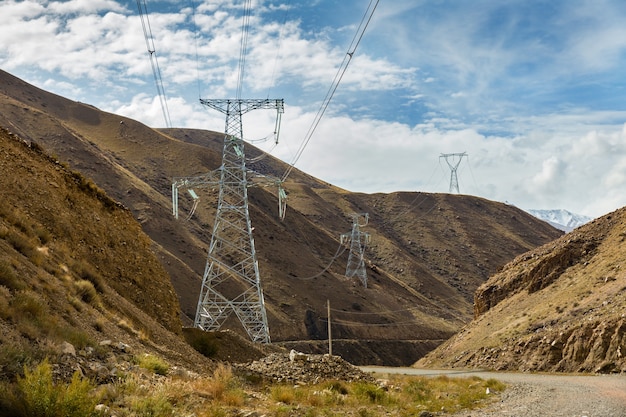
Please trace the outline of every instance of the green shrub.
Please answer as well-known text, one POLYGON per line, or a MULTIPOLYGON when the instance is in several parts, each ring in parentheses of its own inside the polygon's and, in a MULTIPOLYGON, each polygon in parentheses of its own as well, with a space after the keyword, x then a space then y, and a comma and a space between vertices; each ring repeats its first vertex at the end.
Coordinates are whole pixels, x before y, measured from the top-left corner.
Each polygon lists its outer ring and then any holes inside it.
POLYGON ((355 388, 354 386, 355 394, 360 398, 365 399, 374 404, 385 405, 389 403, 391 399, 387 393, 380 387, 372 383, 364 383, 356 383, 355 388))
POLYGON ((46 302, 38 295, 35 292, 27 290, 23 290, 16 293, 12 300, 11 305, 20 318, 35 320, 45 319, 48 310, 46 302))
POLYGON ((153 355, 148 354, 144 354, 138 359, 138 363, 140 367, 151 371, 159 375, 166 375, 169 369, 169 365, 165 361, 160 358, 153 355))
POLYGON ((135 412, 137 416, 144 417, 171 417, 173 414, 173 407, 167 398, 163 393, 158 392, 147 397, 136 399, 131 406, 131 410, 135 412))
POLYGON ((100 415, 94 409, 100 399, 90 393, 94 388, 89 380, 83 379, 77 371, 69 384, 55 384, 52 377, 52 366, 45 360, 32 370, 25 368, 24 377, 18 378, 19 395, 23 403, 25 414, 30 417, 76 417, 95 416, 100 415))

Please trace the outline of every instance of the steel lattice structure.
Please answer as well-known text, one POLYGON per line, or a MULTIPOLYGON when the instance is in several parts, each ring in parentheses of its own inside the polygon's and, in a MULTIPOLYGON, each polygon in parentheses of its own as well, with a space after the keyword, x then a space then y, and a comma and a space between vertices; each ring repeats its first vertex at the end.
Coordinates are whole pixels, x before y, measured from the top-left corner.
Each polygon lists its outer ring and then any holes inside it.
POLYGON ((456 189, 456 193, 460 194, 458 182, 457 169, 463 157, 466 156, 467 158, 467 152, 461 153, 455 153, 441 154, 440 157, 445 159, 451 171, 451 177, 450 182, 449 193, 453 193, 456 189), (458 160, 454 160, 458 157, 458 160), (449 162, 451 158, 452 162, 449 162))
POLYGON ((367 275, 364 260, 364 253, 366 245, 370 242, 370 234, 359 229, 367 225, 369 216, 368 213, 353 213, 351 216, 353 220, 353 224, 351 233, 345 233, 341 235, 341 243, 343 244, 349 241, 350 243, 350 251, 345 276, 349 278, 356 277, 360 279, 364 287, 367 288, 367 275), (359 223, 360 218, 364 219, 363 224, 359 223))
POLYGON ((188 188, 194 201, 194 210, 198 199, 191 188, 206 186, 219 186, 218 204, 197 309, 194 326, 207 331, 217 331, 231 315, 235 314, 252 341, 270 343, 270 336, 249 212, 247 188, 252 185, 273 183, 279 185, 279 214, 283 217, 286 196, 279 182, 247 170, 243 139, 242 115, 255 109, 276 109, 279 119, 284 110, 283 99, 201 99, 201 104, 226 114, 226 124, 221 167, 217 170, 201 176, 177 179, 172 184, 174 211, 176 217, 178 212, 178 188, 188 188))

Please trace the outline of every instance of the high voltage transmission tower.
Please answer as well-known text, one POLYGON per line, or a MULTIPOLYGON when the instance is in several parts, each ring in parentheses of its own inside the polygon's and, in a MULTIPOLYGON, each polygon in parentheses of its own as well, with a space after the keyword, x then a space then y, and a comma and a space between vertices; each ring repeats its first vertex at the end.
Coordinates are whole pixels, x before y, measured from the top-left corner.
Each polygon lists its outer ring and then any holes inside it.
POLYGON ((201 104, 226 114, 226 126, 221 167, 207 174, 194 177, 175 179, 172 185, 174 214, 178 218, 178 192, 180 188, 187 189, 194 201, 191 214, 197 205, 198 197, 193 190, 194 187, 219 187, 218 205, 194 323, 195 327, 208 331, 214 331, 219 329, 234 312, 252 341, 266 343, 271 342, 249 212, 247 190, 249 186, 276 184, 279 190, 279 216, 284 217, 286 196, 280 182, 247 169, 242 129, 242 115, 255 109, 276 109, 278 121, 284 110, 283 99, 201 99, 201 104))
POLYGON ((455 153, 441 154, 439 159, 444 158, 448 165, 451 171, 451 175, 450 182, 449 192, 452 193, 456 190, 456 194, 460 193, 459 189, 457 173, 457 169, 463 157, 467 157, 467 152, 462 153, 455 153))
POLYGON ((360 231, 360 228, 366 226, 369 218, 368 213, 353 213, 351 215, 353 222, 352 230, 351 233, 345 233, 341 235, 341 242, 342 244, 350 242, 350 251, 345 276, 349 278, 358 277, 362 282, 364 287, 367 288, 367 275, 364 260, 364 251, 366 246, 370 241, 370 237, 369 233, 360 231), (363 218, 363 223, 358 222, 363 218))

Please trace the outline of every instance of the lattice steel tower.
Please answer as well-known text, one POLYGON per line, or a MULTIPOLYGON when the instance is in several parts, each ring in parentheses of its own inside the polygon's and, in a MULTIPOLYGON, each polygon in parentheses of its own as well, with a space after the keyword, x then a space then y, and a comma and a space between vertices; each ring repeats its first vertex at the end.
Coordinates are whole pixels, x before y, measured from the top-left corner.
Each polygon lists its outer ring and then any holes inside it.
POLYGON ((457 173, 457 169, 463 157, 466 156, 467 158, 467 152, 461 153, 455 153, 441 154, 440 157, 445 159, 449 167, 450 167, 451 173, 449 192, 452 193, 455 189, 457 194, 460 193, 459 189, 457 173))
POLYGON ((201 104, 226 114, 226 125, 223 149, 222 165, 218 170, 197 177, 176 179, 172 185, 174 209, 176 217, 178 212, 177 196, 179 187, 189 189, 195 208, 198 198, 192 188, 200 186, 219 186, 219 193, 217 211, 211 238, 194 325, 206 331, 214 331, 220 329, 226 320, 234 313, 253 342, 270 343, 269 330, 249 212, 247 190, 250 185, 274 183, 279 186, 279 214, 283 217, 286 196, 279 182, 246 169, 242 123, 242 115, 256 109, 277 109, 277 121, 284 110, 283 99, 201 99, 201 104))
POLYGON ((349 278, 358 277, 362 282, 364 287, 367 288, 367 275, 364 260, 364 253, 366 245, 370 242, 370 237, 369 233, 360 231, 360 228, 366 226, 369 218, 368 213, 353 213, 351 216, 353 220, 353 224, 351 233, 345 233, 341 235, 341 243, 343 244, 349 241, 350 243, 350 251, 345 276, 349 278), (363 218, 363 223, 358 222, 363 218))

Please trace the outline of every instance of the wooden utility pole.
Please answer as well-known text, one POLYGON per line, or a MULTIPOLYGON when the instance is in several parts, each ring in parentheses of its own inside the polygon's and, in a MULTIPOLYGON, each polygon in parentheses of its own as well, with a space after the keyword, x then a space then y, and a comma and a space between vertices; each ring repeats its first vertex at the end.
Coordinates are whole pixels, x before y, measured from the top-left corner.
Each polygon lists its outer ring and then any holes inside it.
POLYGON ((333 356, 332 355, 332 345, 331 326, 331 319, 330 306, 330 302, 328 298, 327 300, 327 307, 328 327, 328 337, 329 351, 329 355, 333 356))

